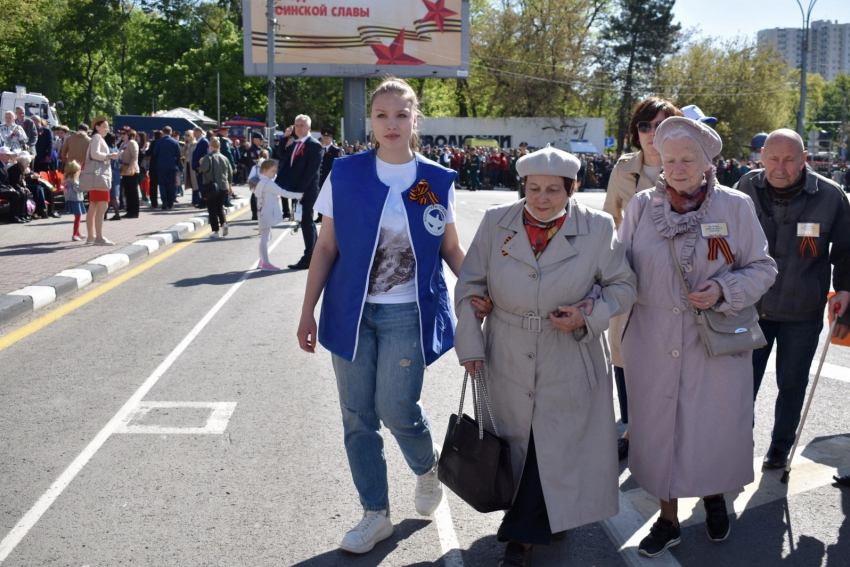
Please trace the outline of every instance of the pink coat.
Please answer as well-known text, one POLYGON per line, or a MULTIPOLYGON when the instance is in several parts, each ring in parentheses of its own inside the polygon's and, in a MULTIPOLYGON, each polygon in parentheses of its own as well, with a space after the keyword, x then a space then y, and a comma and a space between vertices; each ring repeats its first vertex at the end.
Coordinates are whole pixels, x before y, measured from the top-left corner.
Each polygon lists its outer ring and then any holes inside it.
POLYGON ((713 309, 734 317, 743 307, 755 304, 774 282, 778 271, 750 199, 742 193, 717 185, 712 171, 706 199, 700 208, 682 215, 672 211, 662 175, 656 188, 638 193, 629 205, 618 234, 637 279, 637 298, 622 337, 621 352, 624 361, 629 399, 630 456, 629 468, 642 489, 661 499, 706 496, 735 490, 753 481, 753 373, 750 352, 731 356, 706 358, 694 314, 687 309, 689 305, 672 262, 668 241, 671 237, 691 290, 707 280, 716 280, 722 288, 722 299, 713 309), (709 262, 709 242, 701 233, 701 223, 727 223, 727 240, 735 260, 728 265, 722 254, 709 262))

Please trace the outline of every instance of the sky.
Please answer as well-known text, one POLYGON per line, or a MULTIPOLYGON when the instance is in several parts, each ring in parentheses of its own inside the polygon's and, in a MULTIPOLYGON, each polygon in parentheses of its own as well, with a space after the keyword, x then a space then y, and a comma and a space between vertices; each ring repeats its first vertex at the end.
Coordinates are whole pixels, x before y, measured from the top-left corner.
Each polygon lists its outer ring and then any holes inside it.
MULTIPOLYGON (((674 8, 675 19, 686 29, 698 26, 704 36, 729 38, 740 35, 754 38, 758 30, 780 27, 802 27, 802 16, 796 0, 676 0, 674 8)), ((822 20, 836 20, 840 23, 850 23, 850 0, 817 0, 811 15, 811 21, 822 20)), ((799 0, 804 8, 808 8, 809 0, 799 0)))

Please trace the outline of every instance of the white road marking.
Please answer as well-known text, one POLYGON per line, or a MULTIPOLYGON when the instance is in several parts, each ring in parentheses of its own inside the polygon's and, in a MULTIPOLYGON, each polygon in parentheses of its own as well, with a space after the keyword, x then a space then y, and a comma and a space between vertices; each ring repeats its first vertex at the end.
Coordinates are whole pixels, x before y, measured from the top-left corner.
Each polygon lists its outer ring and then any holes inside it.
POLYGON ((628 499, 624 493, 618 490, 619 494, 619 511, 618 515, 603 521, 603 528, 612 540, 626 563, 633 567, 680 567, 679 563, 671 553, 667 553, 657 558, 648 558, 641 556, 638 552, 638 546, 641 540, 649 534, 650 527, 657 517, 652 516, 648 522, 628 499))
MULTIPOLYGON (((762 457, 754 458, 755 481, 743 488, 740 492, 727 494, 727 501, 733 501, 732 507, 737 515, 755 507, 831 484, 838 469, 850 465, 850 437, 835 437, 813 443, 799 448, 792 465, 789 483, 784 485, 780 481, 783 471, 762 471, 762 457)), ((654 520, 658 513, 658 500, 638 487, 623 494, 648 523, 654 520)), ((681 498, 679 502, 679 516, 681 525, 685 527, 705 522, 705 512, 700 498, 681 498)))
MULTIPOLYGON (((4 561, 44 514, 108 439, 124 422, 129 414, 135 410, 145 396, 227 302, 250 276, 259 264, 256 260, 249 269, 210 310, 154 371, 85 448, 51 485, 11 530, 0 543, 0 564, 4 561)), ((269 249, 270 253, 289 232, 285 230, 269 249)))
POLYGON ((152 401, 148 402, 140 402, 136 408, 128 414, 124 420, 114 432, 120 434, 208 434, 219 435, 223 434, 236 407, 236 402, 163 402, 152 401), (142 418, 152 410, 161 408, 184 408, 207 409, 211 410, 208 419, 203 427, 167 427, 155 425, 132 425, 133 420, 142 418))
POLYGON ((457 536, 454 528, 448 501, 448 489, 444 488, 444 496, 434 515, 435 522, 437 527, 442 556, 445 567, 464 567, 464 564, 457 536))
POLYGON ((488 211, 485 209, 479 209, 481 208, 477 209, 481 212, 487 213, 486 212, 488 211))
MULTIPOLYGON (((825 362, 821 372, 821 376, 850 383, 850 368, 826 362, 825 362)), ((776 348, 774 348, 767 362, 766 373, 770 372, 775 374, 776 366, 776 348)), ((814 358, 810 368, 810 375, 812 376, 816 373, 821 351, 823 347, 821 344, 814 358)), ((829 349, 840 348, 836 345, 831 345, 829 349)))

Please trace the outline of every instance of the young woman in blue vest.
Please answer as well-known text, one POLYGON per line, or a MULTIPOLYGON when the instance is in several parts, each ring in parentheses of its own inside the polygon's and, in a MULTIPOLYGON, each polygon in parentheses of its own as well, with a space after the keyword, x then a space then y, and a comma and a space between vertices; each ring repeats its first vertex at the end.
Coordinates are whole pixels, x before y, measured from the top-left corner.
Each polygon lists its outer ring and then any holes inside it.
MULTIPOLYGON (((444 259, 453 273, 458 274, 466 252, 460 246, 455 224, 455 173, 414 152, 418 149, 417 118, 421 115, 416 94, 404 80, 386 79, 371 96, 372 144, 376 149, 337 159, 314 208, 325 217, 310 267, 298 337, 302 350, 315 353, 316 339, 331 352, 339 392, 349 465, 365 513, 359 523, 343 537, 342 550, 363 554, 394 533, 389 511, 387 474, 380 421, 393 433, 410 468, 417 476, 415 506, 418 514, 431 515, 442 500, 442 487, 437 478, 437 457, 430 423, 419 403, 425 367, 453 348, 455 326, 442 265, 444 259), (324 290, 318 334, 314 309, 324 290)), ((477 300, 484 313, 488 306, 477 300)))

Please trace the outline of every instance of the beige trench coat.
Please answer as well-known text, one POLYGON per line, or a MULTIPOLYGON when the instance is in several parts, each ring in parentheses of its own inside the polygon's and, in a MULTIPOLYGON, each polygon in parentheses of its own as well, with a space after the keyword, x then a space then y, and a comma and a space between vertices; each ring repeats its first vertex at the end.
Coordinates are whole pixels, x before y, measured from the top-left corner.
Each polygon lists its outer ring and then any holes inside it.
POLYGON ((626 381, 629 398, 629 469, 643 490, 661 499, 707 496, 736 490, 753 481, 753 381, 752 352, 707 359, 699 334, 696 316, 687 309, 689 305, 675 270, 668 243, 671 238, 691 291, 707 279, 717 281, 723 290, 720 302, 713 309, 734 317, 742 308, 755 304, 772 285, 777 275, 776 263, 768 254, 768 245, 749 196, 717 185, 713 175, 709 175, 710 188, 700 209, 681 215, 671 210, 662 175, 656 189, 638 193, 629 206, 619 234, 637 276, 637 297, 622 338, 622 355, 626 365, 626 381), (709 242, 701 233, 701 224, 725 223, 729 234, 725 238, 735 258, 729 265, 721 253, 716 260, 708 260, 709 242))
MULTIPOLYGON (((615 165, 610 178, 603 210, 614 218, 615 225, 618 229, 622 222, 625 211, 634 196, 639 192, 654 187, 652 180, 642 174, 643 162, 643 152, 639 151, 635 153, 623 155, 615 165)), ((612 362, 614 366, 624 368, 624 363, 620 354, 620 339, 626 320, 626 315, 622 315, 611 320, 608 334, 610 345, 612 362)))
POLYGON ((456 289, 457 329, 454 345, 460 361, 485 360, 485 373, 499 434, 510 443, 515 485, 518 489, 533 426, 543 492, 553 533, 605 519, 618 513, 618 467, 612 395, 611 365, 604 333, 612 316, 628 311, 634 300, 636 281, 617 239, 612 219, 606 214, 585 208, 571 199, 566 220, 538 260, 534 256, 522 219, 523 201, 487 210, 462 267, 456 289), (572 304, 584 299, 596 285, 601 287, 591 315, 586 317, 587 331, 566 334, 553 328, 547 316, 561 305, 572 304), (495 306, 483 329, 471 303, 473 296, 490 296, 495 306), (541 333, 516 326, 517 320, 530 313, 541 316, 541 333))

